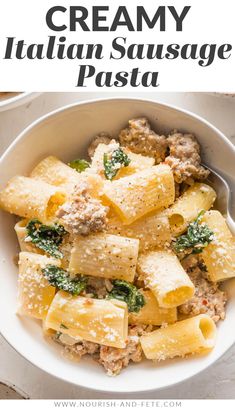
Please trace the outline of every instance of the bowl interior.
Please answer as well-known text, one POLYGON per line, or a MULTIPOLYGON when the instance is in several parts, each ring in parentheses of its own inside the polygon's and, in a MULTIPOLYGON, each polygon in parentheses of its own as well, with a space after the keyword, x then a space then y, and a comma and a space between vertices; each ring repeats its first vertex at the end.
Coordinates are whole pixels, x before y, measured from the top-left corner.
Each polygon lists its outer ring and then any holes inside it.
MULTIPOLYGON (((147 116, 155 130, 166 133, 176 128, 181 131, 191 132, 195 134, 202 146, 203 161, 226 177, 232 192, 235 187, 233 172, 235 153, 232 146, 220 132, 197 117, 172 107, 150 101, 127 99, 116 99, 84 103, 69 107, 45 117, 30 127, 19 137, 2 158, 0 162, 1 186, 4 186, 8 179, 17 174, 26 175, 43 157, 52 154, 67 162, 72 159, 85 156, 89 142, 98 132, 107 131, 115 137, 120 129, 126 125, 128 119, 139 116, 147 116)), ((187 379, 204 369, 221 356, 235 341, 233 326, 235 322, 235 298, 230 299, 227 308, 227 316, 225 321, 219 325, 216 347, 208 356, 195 357, 158 364, 144 361, 140 364, 130 366, 115 378, 107 377, 101 367, 89 359, 83 358, 80 363, 72 362, 62 357, 58 351, 59 347, 43 339, 40 322, 25 318, 20 318, 16 315, 17 271, 13 258, 17 251, 17 242, 13 228, 15 220, 13 216, 0 212, 0 265, 1 269, 0 282, 0 310, 5 313, 1 315, 1 332, 6 339, 17 351, 34 364, 51 374, 72 383, 97 390, 117 392, 128 392, 143 391, 165 387, 187 379)), ((229 292, 230 296, 235 296, 235 281, 229 281, 229 292)))

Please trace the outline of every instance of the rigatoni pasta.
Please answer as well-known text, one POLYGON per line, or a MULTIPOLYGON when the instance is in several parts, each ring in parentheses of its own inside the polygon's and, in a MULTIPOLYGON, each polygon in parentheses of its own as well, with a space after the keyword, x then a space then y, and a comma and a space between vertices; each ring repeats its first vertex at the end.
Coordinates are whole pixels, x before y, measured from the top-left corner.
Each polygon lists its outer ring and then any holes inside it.
POLYGON ((69 267, 69 270, 73 276, 78 273, 88 275, 112 279, 123 279, 133 283, 135 274, 138 255, 139 243, 138 239, 132 239, 120 236, 108 234, 102 234, 90 235, 86 237, 78 237, 74 240, 69 267))
POLYGON ((170 251, 158 250, 160 251, 152 251, 140 256, 138 262, 138 271, 144 281, 146 287, 150 289, 158 300, 159 306, 167 308, 171 308, 182 304, 194 296, 194 286, 189 277, 184 270, 174 253, 170 251))
POLYGON ((66 195, 64 191, 46 183, 45 182, 22 176, 13 177, 8 183, 7 187, 0 192, 0 205, 4 210, 25 218, 38 218, 41 222, 46 223, 50 222, 55 219, 55 214, 59 206, 63 204, 66 199, 66 195))
MULTIPOLYGON (((33 243, 32 238, 29 234, 30 229, 28 228, 29 220, 25 219, 22 219, 16 223, 14 227, 17 237, 20 249, 23 252, 28 252, 51 256, 50 252, 46 252, 45 248, 40 247, 38 243, 33 243)), ((69 234, 64 231, 61 238, 61 243, 56 247, 57 254, 61 252, 59 259, 63 268, 67 268, 69 264, 70 257, 72 245, 72 240, 69 234)), ((53 234, 53 229, 56 225, 50 225, 46 226, 43 226, 44 230, 46 227, 52 230, 47 234, 47 239, 50 238, 50 234, 53 234)), ((44 242, 45 245, 46 238, 42 232, 41 242, 40 240, 41 246, 44 242)))
POLYGON ((55 259, 46 257, 46 256, 28 252, 21 252, 19 255, 19 268, 18 291, 18 308, 17 312, 22 315, 33 317, 39 319, 44 319, 55 294, 55 288, 49 284, 43 275, 42 270, 47 264, 52 264, 58 267, 60 263, 55 259))
POLYGON ((108 346, 112 346, 120 348, 124 348, 127 337, 128 323, 127 305, 123 302, 112 300, 99 300, 76 296, 72 296, 64 291, 59 291, 54 298, 52 302, 46 318, 45 324, 47 328, 62 332, 72 337, 76 337, 108 346))
POLYGON ((149 214, 141 218, 129 225, 124 225, 120 218, 112 211, 108 216, 107 232, 112 234, 126 236, 126 237, 139 239, 139 249, 141 252, 152 249, 158 247, 163 247, 167 243, 171 243, 171 233, 168 218, 163 212, 156 211, 149 214))
POLYGON ((128 177, 122 178, 111 183, 107 182, 104 188, 104 196, 114 208, 126 225, 130 224, 150 212, 159 209, 163 207, 167 207, 173 203, 175 198, 175 192, 173 174, 169 166, 165 165, 158 165, 136 173, 128 177))
POLYGON ((195 183, 192 187, 188 188, 183 195, 178 198, 173 205, 169 208, 167 212, 171 229, 172 235, 179 235, 187 229, 188 224, 194 220, 202 210, 208 211, 212 206, 216 198, 216 194, 213 188, 208 185, 204 183, 195 183))
POLYGON ((235 240, 228 227, 225 219, 220 212, 215 210, 212 210, 205 213, 202 220, 202 224, 206 223, 213 232, 213 240, 208 246, 204 248, 202 253, 202 257, 206 266, 210 280, 214 282, 221 281, 234 277, 235 277, 235 240))
POLYGON ((45 319, 42 320, 42 328, 43 336, 47 338, 51 338, 55 336, 56 335, 56 331, 53 329, 51 329, 47 328, 46 323, 45 325, 46 318, 45 316, 45 319))
MULTIPOLYGON (((126 176, 133 174, 139 171, 144 170, 153 166, 155 162, 153 158, 134 153, 130 151, 125 149, 125 153, 127 154, 130 161, 129 165, 125 167, 120 168, 117 173, 114 179, 119 179, 126 176)), ((93 156, 91 165, 91 169, 98 173, 101 177, 105 179, 104 170, 104 154, 108 153, 113 150, 117 149, 121 146, 113 139, 109 145, 107 145, 102 143, 98 145, 93 156)))
POLYGON ((147 359, 160 361, 176 357, 184 357, 185 355, 197 353, 204 353, 210 351, 215 346, 216 332, 216 327, 212 319, 207 315, 199 315, 189 319, 183 320, 145 335, 141 337, 140 341, 145 355, 147 359))
POLYGON ((41 180, 49 184, 62 187, 61 186, 67 190, 71 191, 74 189, 74 185, 80 181, 81 175, 73 169, 64 163, 54 156, 49 156, 44 159, 38 164, 36 166, 31 172, 30 177, 39 180, 41 180))
POLYGON ((20 249, 23 252, 30 252, 42 254, 44 252, 34 246, 34 244, 30 241, 25 241, 25 239, 27 236, 27 230, 26 228, 28 221, 27 219, 22 219, 16 223, 14 227, 17 237, 20 249))
POLYGON ((131 152, 131 151, 126 150, 125 152, 126 152, 130 160, 130 164, 127 166, 120 169, 117 176, 117 179, 122 178, 135 173, 152 167, 155 163, 154 159, 150 157, 144 156, 140 154, 136 154, 131 152))
POLYGON ((48 183, 48 184, 60 187, 64 191, 68 194, 72 194, 76 185, 81 183, 87 181, 89 185, 89 189, 93 196, 98 197, 101 195, 102 191, 103 183, 99 175, 90 173, 79 173, 74 169, 64 163, 57 158, 53 156, 48 156, 39 163, 33 170, 30 175, 31 178, 48 183))
POLYGON ((145 290, 140 291, 143 295, 145 300, 145 304, 142 308, 137 314, 133 312, 129 314, 129 323, 134 324, 140 324, 149 325, 160 326, 167 323, 172 323, 176 322, 177 318, 177 310, 175 307, 171 308, 164 308, 160 307, 158 303, 156 298, 151 291, 145 290))

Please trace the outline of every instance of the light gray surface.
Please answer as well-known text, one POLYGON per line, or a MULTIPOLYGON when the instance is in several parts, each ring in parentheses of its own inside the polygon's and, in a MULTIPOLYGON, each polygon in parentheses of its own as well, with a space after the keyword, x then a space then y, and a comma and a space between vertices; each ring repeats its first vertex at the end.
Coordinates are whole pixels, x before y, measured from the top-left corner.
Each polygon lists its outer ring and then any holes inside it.
POLYGON ((9 383, 6 383, 0 382, 0 399, 13 400, 17 400, 26 399, 27 397, 27 395, 22 392, 17 391, 16 387, 14 385, 12 386, 9 385, 9 383))
MULTIPOLYGON (((31 398, 38 399, 56 398, 65 399, 75 398, 79 399, 116 398, 150 398, 168 399, 175 398, 188 399, 192 398, 199 399, 235 399, 235 346, 222 358, 210 368, 197 376, 183 383, 167 389, 151 393, 130 395, 113 395, 91 391, 76 387, 51 377, 33 366, 19 355, 0 337, 0 380, 7 380, 27 393, 31 398)), ((235 143, 235 99, 206 94, 188 93, 136 93, 129 96, 152 99, 173 104, 192 111, 206 118, 223 131, 235 143)), ((114 97, 118 95, 114 93, 91 94, 85 93, 81 94, 75 93, 50 93, 42 95, 30 103, 7 112, 0 113, 0 155, 4 151, 17 134, 35 119, 48 112, 66 104, 80 100, 114 97)), ((119 92, 120 96, 128 95, 119 92)), ((0 399, 2 393, 0 389, 0 399)))

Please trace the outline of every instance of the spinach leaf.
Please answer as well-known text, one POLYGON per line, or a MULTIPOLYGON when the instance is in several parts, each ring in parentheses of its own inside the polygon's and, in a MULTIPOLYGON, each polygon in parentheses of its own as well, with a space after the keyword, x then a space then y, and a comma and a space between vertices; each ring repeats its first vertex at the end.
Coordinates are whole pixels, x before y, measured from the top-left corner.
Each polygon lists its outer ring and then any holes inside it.
POLYGON ((131 161, 128 157, 126 153, 120 148, 114 150, 111 155, 110 157, 106 152, 104 155, 103 160, 105 177, 110 180, 112 180, 116 175, 119 170, 120 169, 129 165, 131 161))
MULTIPOLYGON (((56 338, 57 342, 62 334, 62 332, 57 331, 55 335, 55 340, 56 338)), ((61 327, 61 326, 60 325, 60 327, 61 327)))
POLYGON ((144 297, 140 291, 133 285, 123 280, 115 280, 112 282, 113 286, 112 290, 109 292, 108 296, 109 300, 111 298, 126 302, 127 303, 129 312, 139 312, 141 308, 145 305, 145 301, 144 297))
POLYGON ((178 237, 174 245, 174 248, 177 253, 183 252, 186 249, 192 249, 192 253, 196 254, 197 253, 201 253, 204 248, 213 240, 213 231, 204 223, 200 223, 202 218, 205 211, 201 211, 195 221, 191 222, 188 227, 187 233, 178 237))
POLYGON ((43 274, 50 284, 50 285, 67 292, 77 296, 78 295, 84 290, 85 290, 87 283, 87 278, 80 276, 81 277, 70 278, 68 272, 54 265, 47 265, 46 267, 42 269, 43 274))
POLYGON ((69 329, 67 326, 62 323, 60 324, 60 328, 65 329, 69 329))
POLYGON ((67 233, 62 225, 56 224, 48 226, 43 224, 37 219, 33 219, 26 225, 27 235, 25 240, 33 243, 38 248, 44 251, 50 255, 56 258, 63 258, 63 255, 61 251, 59 251, 59 246, 62 242, 64 235, 67 233))
POLYGON ((90 163, 83 159, 76 159, 68 163, 69 166, 74 169, 78 172, 80 173, 84 171, 89 167, 90 167, 90 163))

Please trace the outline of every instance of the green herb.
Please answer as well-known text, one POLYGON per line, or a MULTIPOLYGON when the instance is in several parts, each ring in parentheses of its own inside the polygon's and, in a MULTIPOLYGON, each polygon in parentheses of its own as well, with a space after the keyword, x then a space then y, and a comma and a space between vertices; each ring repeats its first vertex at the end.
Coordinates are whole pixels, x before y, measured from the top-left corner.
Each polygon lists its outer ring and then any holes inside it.
POLYGON ((60 328, 65 329, 69 329, 67 326, 62 323, 60 324, 60 328))
POLYGON ((112 152, 111 157, 106 153, 104 155, 103 160, 105 177, 110 180, 112 180, 116 175, 119 170, 120 169, 129 165, 131 161, 126 154, 120 147, 112 152))
POLYGON ((133 285, 125 281, 121 280, 115 280, 112 282, 113 286, 111 292, 109 292, 108 298, 113 298, 122 301, 126 302, 128 306, 128 310, 131 312, 139 312, 141 308, 145 305, 145 301, 144 297, 140 291, 133 285))
POLYGON ((62 332, 57 331, 55 335, 55 339, 58 340, 62 334, 62 332))
POLYGON ((73 295, 78 295, 84 290, 85 290, 87 283, 87 278, 85 278, 81 276, 73 278, 70 278, 68 272, 54 265, 47 265, 42 271, 45 277, 51 285, 61 290, 63 290, 72 294, 73 295))
POLYGON ((201 253, 204 248, 213 240, 213 231, 204 223, 200 224, 202 218, 205 211, 201 211, 195 221, 189 224, 187 231, 187 233, 178 237, 175 243, 174 248, 177 253, 183 252, 186 249, 192 249, 192 253, 201 253))
POLYGON ((62 334, 61 332, 56 332, 55 337, 56 340, 60 340, 59 339, 62 334))
POLYGON ((63 255, 61 251, 59 251, 59 246, 62 242, 63 238, 66 232, 62 225, 56 224, 49 226, 42 224, 38 219, 32 219, 26 226, 27 233, 27 237, 25 239, 26 242, 29 241, 33 243, 38 248, 44 251, 52 256, 56 258, 63 258, 63 255))
POLYGON ((82 159, 76 159, 68 163, 69 166, 74 169, 78 172, 80 173, 84 171, 89 167, 90 167, 89 161, 88 163, 86 160, 82 159))

